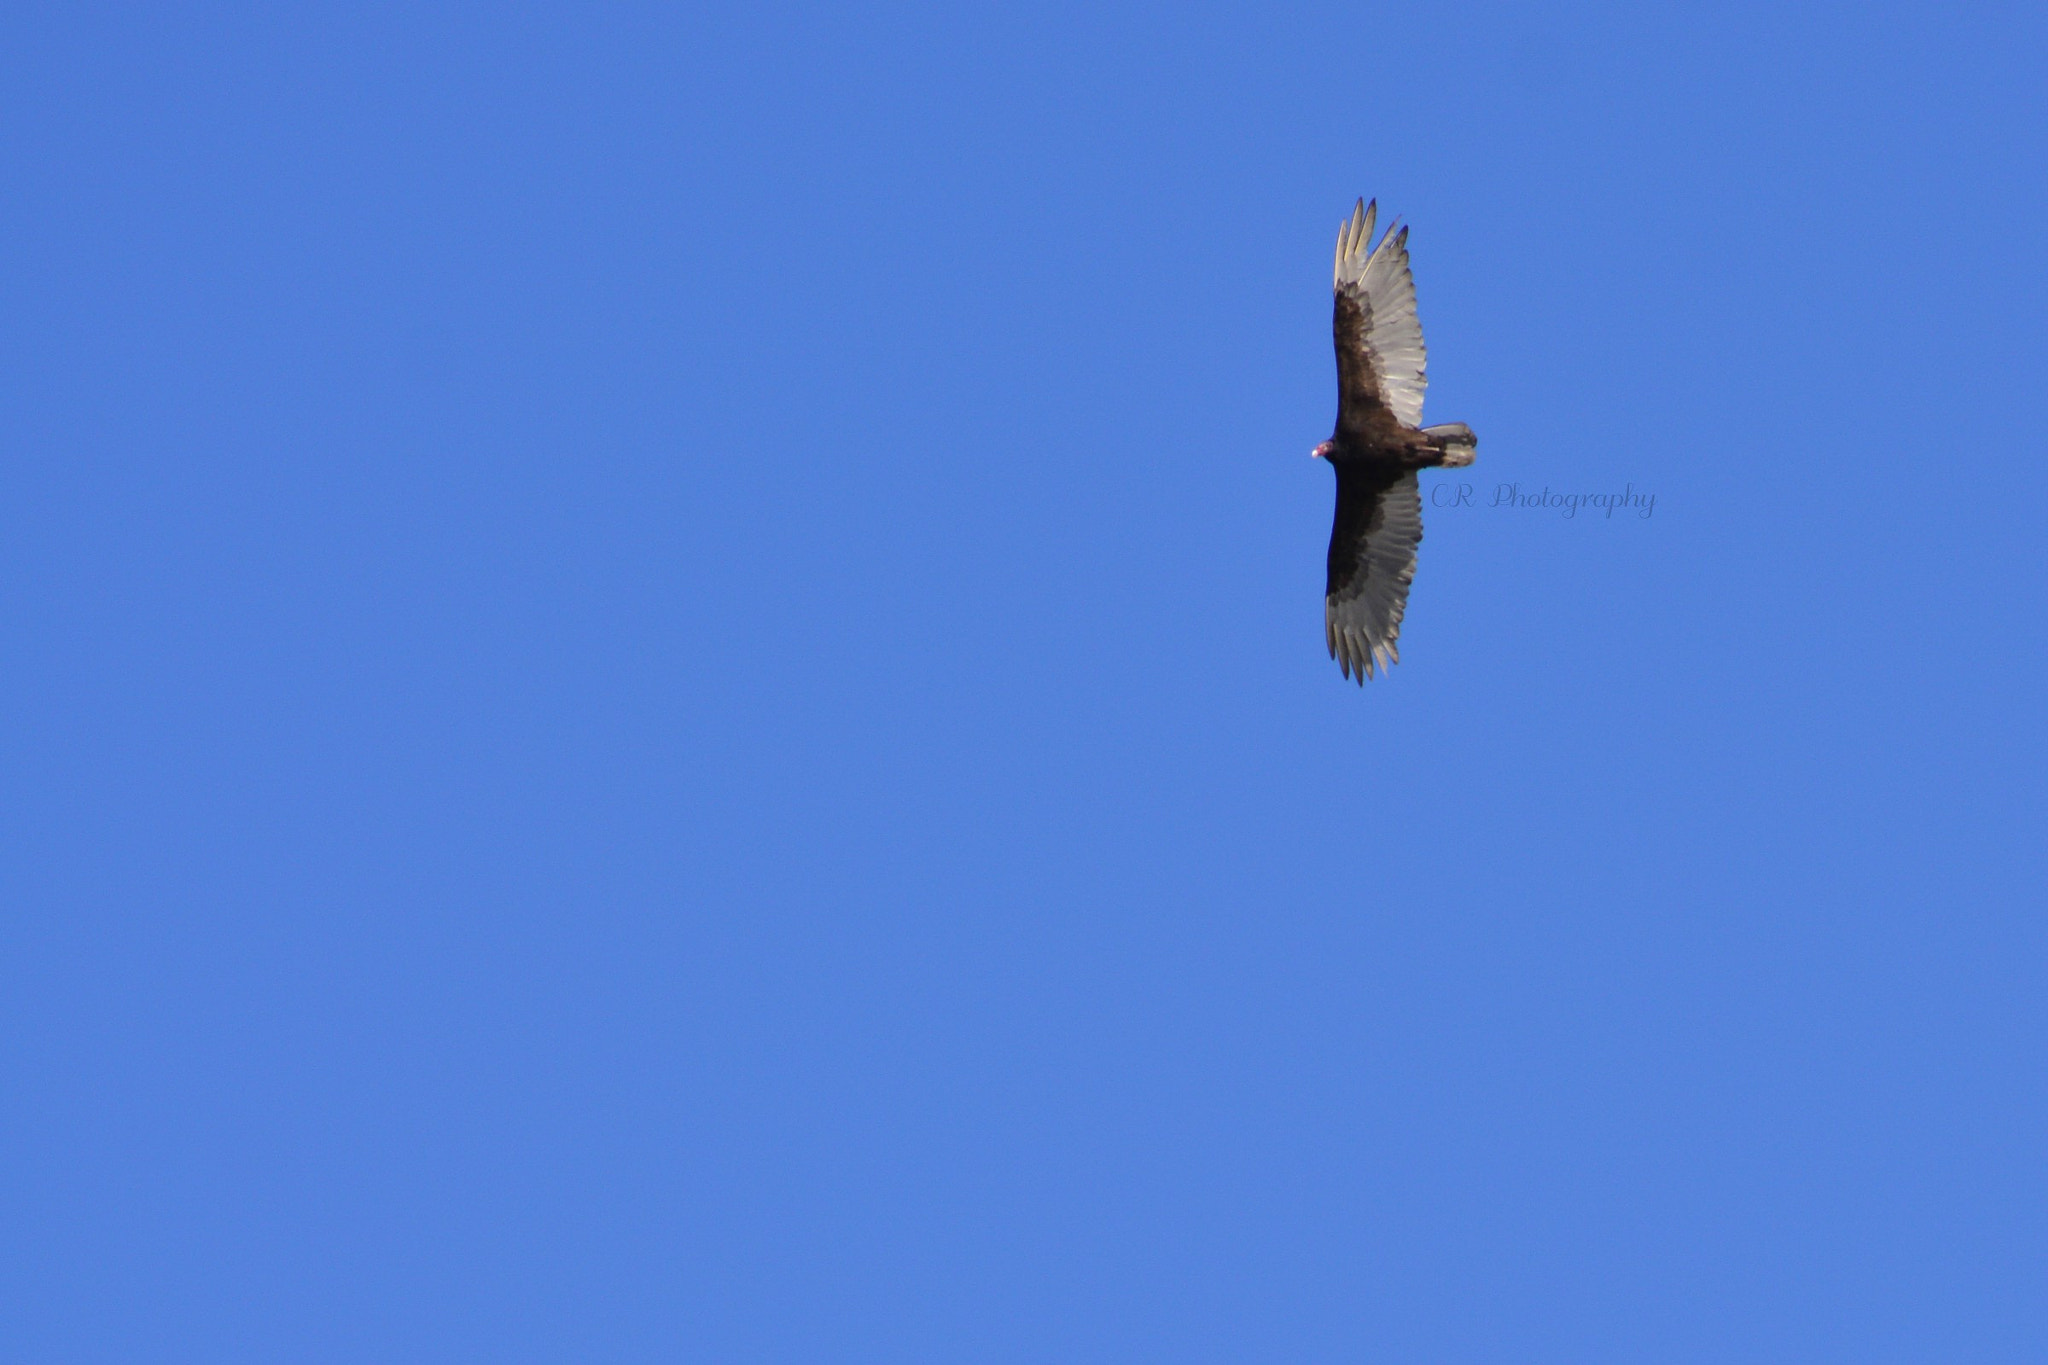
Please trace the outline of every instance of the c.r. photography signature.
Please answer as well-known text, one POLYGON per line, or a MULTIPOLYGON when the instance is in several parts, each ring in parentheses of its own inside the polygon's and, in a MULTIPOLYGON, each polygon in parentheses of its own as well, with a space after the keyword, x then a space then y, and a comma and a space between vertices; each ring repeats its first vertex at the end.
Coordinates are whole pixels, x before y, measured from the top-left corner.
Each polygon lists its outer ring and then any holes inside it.
POLYGON ((1476 503, 1474 486, 1468 483, 1441 482, 1429 489, 1430 505, 1440 508, 1459 508, 1483 506, 1489 508, 1552 510, 1572 520, 1582 508, 1600 510, 1611 520, 1617 509, 1645 520, 1653 515, 1656 499, 1655 493, 1634 489, 1632 482, 1619 492, 1589 493, 1566 493, 1553 491, 1547 484, 1539 491, 1527 491, 1517 482, 1495 484, 1490 502, 1476 503))

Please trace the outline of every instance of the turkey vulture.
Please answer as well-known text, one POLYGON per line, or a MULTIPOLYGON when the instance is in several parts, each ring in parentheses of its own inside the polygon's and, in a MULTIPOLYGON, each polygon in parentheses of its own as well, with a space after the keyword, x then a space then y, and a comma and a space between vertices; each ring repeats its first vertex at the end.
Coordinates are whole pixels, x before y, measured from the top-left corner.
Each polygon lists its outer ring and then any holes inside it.
POLYGON ((1406 248, 1407 227, 1392 227, 1369 252, 1377 205, 1360 202, 1341 227, 1336 245, 1333 328, 1339 385, 1336 431, 1311 453, 1328 461, 1336 472, 1336 508, 1328 555, 1325 615, 1327 644, 1346 676, 1359 682, 1399 661, 1397 641, 1422 534, 1417 469, 1428 467, 1462 467, 1474 462, 1477 438, 1463 423, 1419 427, 1426 378, 1425 353, 1406 248))

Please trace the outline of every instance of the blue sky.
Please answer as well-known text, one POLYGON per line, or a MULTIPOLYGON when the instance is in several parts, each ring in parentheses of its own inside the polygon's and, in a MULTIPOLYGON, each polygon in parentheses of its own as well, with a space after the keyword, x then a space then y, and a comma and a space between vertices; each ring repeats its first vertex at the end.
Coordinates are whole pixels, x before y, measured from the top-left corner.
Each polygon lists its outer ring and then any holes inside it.
POLYGON ((0 1235, 10 1351, 40 1361, 2026 1361, 2048 1351, 2041 548, 2048 22, 2025 6, 1040 7, 414 7, 20 10, 0 24, 0 419, 8 453, 1 510, 0 1235), (1324 657, 1320 597, 1330 505, 1329 249, 1355 195, 1409 221, 1437 420, 1479 432, 1471 505, 1430 508, 1399 666, 1360 692, 1324 657), (1655 495, 1649 517, 1490 506, 1502 487, 1655 495))

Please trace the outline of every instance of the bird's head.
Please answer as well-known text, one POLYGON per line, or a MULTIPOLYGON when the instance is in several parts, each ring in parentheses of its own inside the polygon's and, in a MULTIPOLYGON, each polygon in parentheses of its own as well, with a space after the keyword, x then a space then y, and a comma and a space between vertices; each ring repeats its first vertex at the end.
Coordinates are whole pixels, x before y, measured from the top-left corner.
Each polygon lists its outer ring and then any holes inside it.
POLYGON ((1311 452, 1312 458, 1319 458, 1328 459, 1335 450, 1335 442, 1326 440, 1315 447, 1311 452))

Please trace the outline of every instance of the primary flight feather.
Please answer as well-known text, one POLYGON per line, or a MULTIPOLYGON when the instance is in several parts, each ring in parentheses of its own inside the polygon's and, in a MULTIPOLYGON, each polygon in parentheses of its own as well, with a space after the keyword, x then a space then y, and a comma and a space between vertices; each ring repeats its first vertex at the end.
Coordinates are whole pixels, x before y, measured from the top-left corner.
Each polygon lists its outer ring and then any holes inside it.
POLYGON ((1328 461, 1337 474, 1336 507, 1329 551, 1325 607, 1326 643, 1346 676, 1359 682, 1399 661, 1398 638, 1422 533, 1417 469, 1428 467, 1462 467, 1474 462, 1477 437, 1462 423, 1420 427, 1427 362, 1406 248, 1407 228, 1392 226, 1370 250, 1377 206, 1360 201, 1339 230, 1335 257, 1333 331, 1340 388, 1335 433, 1311 453, 1328 461))

